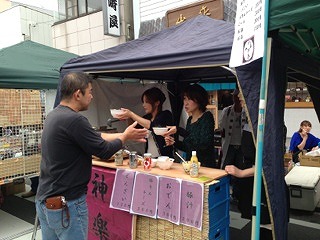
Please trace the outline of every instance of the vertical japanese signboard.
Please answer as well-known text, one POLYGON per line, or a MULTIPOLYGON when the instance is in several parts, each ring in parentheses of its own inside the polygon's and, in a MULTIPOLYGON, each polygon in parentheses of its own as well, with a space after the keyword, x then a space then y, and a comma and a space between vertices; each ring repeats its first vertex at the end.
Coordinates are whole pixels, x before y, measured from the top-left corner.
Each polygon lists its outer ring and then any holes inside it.
POLYGON ((113 188, 110 205, 111 208, 113 208, 130 212, 130 209, 132 197, 133 185, 134 185, 135 171, 126 170, 122 169, 117 169, 116 175, 114 183, 113 188))
POLYGON ((96 167, 93 167, 91 179, 88 185, 87 199, 89 216, 89 227, 88 238, 89 240, 100 239, 131 239, 132 231, 132 215, 127 212, 109 208, 110 203, 111 199, 111 194, 113 189, 113 185, 115 178, 115 171, 113 170, 96 167))
POLYGON ((134 214, 136 214, 154 218, 156 218, 157 211, 158 189, 158 181, 159 183, 158 177, 153 175, 141 173, 136 173, 136 175, 134 185, 133 195, 130 212, 134 214))
POLYGON ((180 224, 183 224, 189 226, 198 228, 200 230, 202 229, 202 225, 203 203, 203 184, 185 181, 182 181, 181 194, 181 205, 180 220, 180 224))
POLYGON ((104 34, 107 35, 120 36, 120 16, 119 1, 121 0, 102 0, 103 19, 104 25, 104 34))
POLYGON ((264 51, 264 18, 265 0, 237 0, 237 10, 236 17, 234 38, 231 55, 229 66, 231 67, 235 67, 247 64, 259 58, 263 57, 264 51))
POLYGON ((158 209, 158 213, 157 217, 163 219, 167 220, 176 224, 180 224, 180 208, 181 186, 181 181, 182 180, 165 177, 159 177, 159 194, 158 209))

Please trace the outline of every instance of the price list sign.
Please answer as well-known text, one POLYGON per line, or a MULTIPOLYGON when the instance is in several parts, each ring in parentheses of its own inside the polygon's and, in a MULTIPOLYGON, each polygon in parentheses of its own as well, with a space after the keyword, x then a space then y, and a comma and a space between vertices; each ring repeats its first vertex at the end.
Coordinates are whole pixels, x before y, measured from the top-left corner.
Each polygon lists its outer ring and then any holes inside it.
POLYGON ((135 171, 126 170, 122 169, 117 169, 115 179, 113 186, 113 189, 110 204, 110 208, 113 208, 121 210, 130 212, 130 210, 132 195, 133 188, 135 176, 135 171))
POLYGON ((157 217, 163 219, 167 220, 173 223, 178 224, 180 223, 180 211, 181 181, 180 179, 176 179, 165 177, 159 177, 159 194, 158 209, 158 213, 157 217))
POLYGON ((203 184, 185 181, 182 181, 181 194, 181 206, 180 219, 180 223, 189 226, 194 227, 200 230, 201 230, 202 226, 203 204, 203 184))
POLYGON ((159 181, 158 176, 142 173, 136 173, 134 185, 133 190, 133 194, 131 207, 130 211, 131 213, 145 216, 149 217, 156 218, 157 212, 158 189, 159 181))

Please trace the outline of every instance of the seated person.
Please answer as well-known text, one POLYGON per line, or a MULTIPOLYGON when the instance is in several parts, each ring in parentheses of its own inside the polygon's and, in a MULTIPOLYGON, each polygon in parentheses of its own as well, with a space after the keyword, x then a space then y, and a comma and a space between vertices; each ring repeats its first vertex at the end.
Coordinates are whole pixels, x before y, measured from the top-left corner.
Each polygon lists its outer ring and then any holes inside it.
POLYGON ((291 138, 289 150, 293 155, 293 160, 296 164, 299 160, 298 159, 298 154, 303 150, 309 151, 313 150, 318 147, 318 143, 320 142, 320 139, 316 137, 310 133, 312 126, 310 122, 306 120, 305 120, 301 122, 299 130, 293 134, 292 138, 291 138))

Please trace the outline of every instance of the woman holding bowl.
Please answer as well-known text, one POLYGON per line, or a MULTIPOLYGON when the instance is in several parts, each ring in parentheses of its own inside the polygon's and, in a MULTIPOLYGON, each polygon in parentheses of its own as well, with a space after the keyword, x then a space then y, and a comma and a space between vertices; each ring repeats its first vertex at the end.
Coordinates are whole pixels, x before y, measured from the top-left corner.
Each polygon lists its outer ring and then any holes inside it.
POLYGON ((170 146, 174 145, 178 149, 186 152, 186 156, 187 160, 190 160, 192 151, 196 151, 198 159, 201 163, 201 166, 208 167, 216 167, 216 163, 214 143, 214 131, 215 123, 214 118, 211 112, 207 111, 206 107, 208 104, 208 93, 203 87, 197 84, 193 84, 184 89, 183 94, 184 108, 190 117, 187 119, 186 129, 174 126, 169 127, 170 129, 165 135, 164 133, 166 144, 170 146), (176 141, 171 135, 176 133, 184 138, 182 141, 178 140, 178 135, 176 141))
POLYGON ((150 134, 148 135, 146 147, 145 151, 152 154, 152 157, 164 156, 173 157, 173 146, 166 146, 165 141, 163 136, 155 134, 153 128, 156 127, 162 127, 171 126, 173 123, 173 118, 172 113, 168 110, 162 110, 164 101, 165 102, 166 98, 164 94, 160 89, 156 87, 152 87, 144 92, 141 97, 142 105, 144 109, 146 114, 142 117, 131 111, 125 108, 121 108, 122 112, 116 116, 121 120, 127 119, 131 119, 133 121, 138 121, 139 125, 149 130, 150 134))

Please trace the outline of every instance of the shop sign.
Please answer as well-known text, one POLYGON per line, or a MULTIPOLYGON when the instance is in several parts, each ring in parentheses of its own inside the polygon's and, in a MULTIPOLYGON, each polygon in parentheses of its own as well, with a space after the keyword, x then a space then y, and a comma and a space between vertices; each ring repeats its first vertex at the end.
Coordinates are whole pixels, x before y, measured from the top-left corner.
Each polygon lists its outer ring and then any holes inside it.
POLYGON ((104 29, 104 35, 120 36, 120 16, 119 1, 121 0, 102 0, 103 19, 104 29))
POLYGON ((186 20, 194 17, 198 15, 203 15, 216 19, 222 20, 223 18, 223 0, 205 0, 203 1, 187 5, 171 10, 167 11, 166 15, 167 21, 167 26, 170 27, 178 24, 185 21, 186 20))

